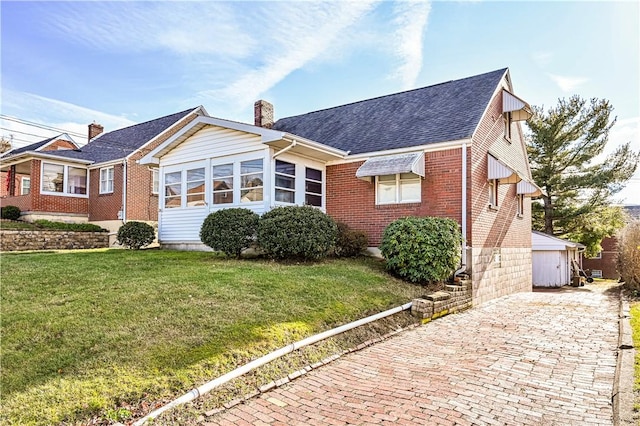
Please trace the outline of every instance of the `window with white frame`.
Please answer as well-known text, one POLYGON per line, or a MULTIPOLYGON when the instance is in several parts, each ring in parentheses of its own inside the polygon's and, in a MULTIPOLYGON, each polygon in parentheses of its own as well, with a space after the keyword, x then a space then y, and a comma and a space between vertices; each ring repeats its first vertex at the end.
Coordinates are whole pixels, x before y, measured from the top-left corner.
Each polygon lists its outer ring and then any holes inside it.
POLYGON ((158 194, 159 192, 159 170, 157 169, 153 169, 151 170, 152 178, 152 194, 158 194))
POLYGON ((21 195, 27 195, 30 193, 30 189, 31 181, 30 177, 22 177, 21 182, 21 195))
POLYGON ((322 180, 323 174, 321 170, 306 167, 305 172, 305 204, 317 207, 322 207, 322 180))
POLYGON ((254 202, 263 200, 263 159, 258 159, 254 160, 244 161, 240 163, 240 202, 245 203, 254 202))
POLYGON ((213 205, 228 204, 232 204, 234 201, 234 163, 229 163, 227 164, 215 165, 212 167, 213 199, 213 205))
POLYGON ((598 253, 593 256, 588 257, 591 259, 602 259, 602 251, 598 251, 598 253))
POLYGON ((489 205, 493 207, 498 207, 498 203, 499 187, 498 179, 491 179, 490 178, 488 187, 489 193, 489 205))
POLYGON ((603 275, 602 270, 597 270, 593 269, 595 270, 591 270, 591 277, 596 278, 602 278, 603 275))
POLYGON ((376 176, 376 187, 377 195, 376 200, 377 204, 391 204, 398 203, 421 202, 421 177, 413 173, 401 173, 399 174, 376 176))
POLYGON ((518 194, 517 197, 517 215, 520 216, 524 215, 524 194, 518 194))
POLYGON ((504 126, 504 134, 505 138, 509 141, 511 141, 512 135, 512 125, 513 121, 512 116, 512 112, 506 112, 503 114, 504 126))
POLYGON ((295 179, 296 169, 295 164, 276 159, 275 164, 275 201, 280 202, 294 204, 295 202, 295 179))
POLYGON ((188 207, 205 206, 205 168, 197 168, 195 169, 186 170, 186 185, 187 189, 186 194, 186 206, 188 207))
POLYGON ((176 208, 181 207, 182 183, 182 171, 178 171, 176 172, 166 173, 164 177, 164 192, 165 196, 164 207, 167 208, 176 208))
POLYGON ((42 177, 41 182, 43 193, 55 193, 71 195, 87 195, 87 179, 88 175, 86 169, 65 165, 43 162, 42 165, 42 177))
POLYGON ((114 189, 114 167, 113 166, 100 169, 100 188, 99 193, 102 194, 108 193, 112 193, 114 189))

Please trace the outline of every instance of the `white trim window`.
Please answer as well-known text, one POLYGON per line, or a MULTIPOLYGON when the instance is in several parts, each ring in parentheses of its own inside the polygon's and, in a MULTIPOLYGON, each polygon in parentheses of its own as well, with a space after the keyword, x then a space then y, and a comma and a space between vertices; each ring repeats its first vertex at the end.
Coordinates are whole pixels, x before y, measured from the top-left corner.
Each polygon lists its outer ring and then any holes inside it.
POLYGON ((205 167, 186 170, 186 185, 187 189, 186 194, 186 207, 197 207, 206 205, 205 198, 205 167))
POLYGON ((264 180, 263 175, 264 170, 263 165, 263 158, 254 160, 244 161, 240 162, 240 202, 243 203, 258 202, 263 201, 264 180))
POLYGON ((77 196, 87 196, 88 178, 87 169, 54 163, 42 162, 41 175, 41 192, 45 194, 51 194, 77 196))
POLYGON ((596 278, 602 278, 603 275, 602 270, 598 270, 594 269, 595 270, 591 270, 591 277, 596 278))
POLYGON ((508 111, 510 112, 506 112, 503 114, 504 128, 504 136, 507 141, 511 141, 512 139, 512 125, 513 121, 512 112, 508 111))
POLYGON ((213 205, 233 204, 234 200, 234 163, 226 163, 228 164, 212 165, 213 201, 213 205))
POLYGON ((275 160, 275 201, 278 202, 293 204, 295 203, 296 175, 296 166, 292 163, 280 160, 275 160))
POLYGON ((152 169, 151 172, 152 177, 151 175, 152 186, 151 190, 152 194, 156 195, 159 194, 159 169, 152 169))
POLYGON ((499 184, 498 179, 489 179, 488 183, 489 199, 489 205, 492 207, 497 208, 498 206, 499 192, 499 184))
POLYGON ((401 173, 397 174, 376 176, 376 204, 380 205, 385 204, 414 203, 421 201, 421 179, 419 175, 412 173, 401 173))
POLYGON ((22 177, 21 180, 21 195, 27 195, 30 193, 31 181, 30 177, 22 177))
POLYGON ((168 209, 186 207, 188 208, 206 206, 205 195, 205 167, 195 168, 166 173, 164 174, 164 207, 168 209))
POLYGON ((182 171, 175 171, 177 172, 165 173, 164 178, 164 208, 177 208, 181 207, 182 199, 182 171))
POLYGON ((114 166, 102 168, 99 170, 100 178, 100 188, 99 193, 101 194, 112 193, 114 190, 114 166))
POLYGON ((524 215, 524 201, 525 197, 524 194, 517 194, 517 215, 520 217, 524 215))
POLYGON ((323 174, 322 170, 306 167, 305 170, 305 204, 317 207, 322 207, 323 189, 323 174))

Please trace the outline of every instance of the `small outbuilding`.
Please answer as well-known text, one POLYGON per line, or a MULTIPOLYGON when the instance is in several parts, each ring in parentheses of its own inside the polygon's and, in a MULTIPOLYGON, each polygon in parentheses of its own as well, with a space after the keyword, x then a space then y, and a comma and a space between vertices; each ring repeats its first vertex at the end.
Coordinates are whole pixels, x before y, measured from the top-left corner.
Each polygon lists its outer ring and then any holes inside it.
POLYGON ((536 231, 532 231, 532 264, 533 270, 532 279, 534 287, 559 287, 572 284, 572 277, 578 275, 579 271, 580 253, 586 248, 582 244, 558 238, 536 231))

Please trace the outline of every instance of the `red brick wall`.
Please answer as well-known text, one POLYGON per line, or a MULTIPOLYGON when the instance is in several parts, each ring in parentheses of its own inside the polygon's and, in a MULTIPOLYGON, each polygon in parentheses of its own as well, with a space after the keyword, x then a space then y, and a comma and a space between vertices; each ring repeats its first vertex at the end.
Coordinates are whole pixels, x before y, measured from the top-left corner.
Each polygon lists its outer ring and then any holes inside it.
POLYGON ((614 236, 610 238, 604 238, 601 244, 602 248, 601 259, 583 258, 583 268, 587 274, 590 274, 591 270, 601 270, 603 278, 612 279, 618 279, 620 275, 617 271, 616 267, 617 255, 617 240, 614 236))
POLYGON ((41 212, 51 212, 77 214, 88 214, 88 198, 51 195, 44 195, 40 193, 40 160, 32 160, 31 172, 31 206, 30 211, 41 212))
POLYGON ((89 221, 118 220, 118 213, 122 208, 122 195, 123 179, 122 172, 123 168, 122 164, 113 165, 114 171, 114 187, 112 193, 104 194, 100 194, 100 169, 95 169, 90 171, 90 192, 89 215, 89 221))
POLYGON ((76 147, 75 145, 68 141, 64 140, 57 140, 52 143, 41 150, 42 151, 51 151, 61 149, 75 149, 76 147))
POLYGON ((369 237, 369 246, 379 246, 384 228, 394 220, 408 216, 427 216, 448 217, 461 222, 461 148, 425 153, 425 177, 422 181, 421 203, 375 205, 375 184, 356 178, 355 174, 362 162, 335 165, 327 167, 326 197, 327 213, 336 220, 347 224, 353 228, 365 231, 369 237))
MULTIPOLYGON (((504 138, 504 127, 502 119, 502 95, 500 91, 492 101, 474 136, 471 157, 471 216, 472 236, 469 243, 475 247, 500 247, 523 248, 531 246, 531 216, 530 199, 525 199, 524 213, 521 218, 517 216, 517 209, 518 201, 516 191, 516 184, 499 184, 498 210, 489 208, 489 183, 487 179, 487 157, 490 146, 497 150, 504 144, 506 149, 508 143, 504 138)), ((514 126, 513 139, 511 144, 521 144, 521 131, 514 126)))

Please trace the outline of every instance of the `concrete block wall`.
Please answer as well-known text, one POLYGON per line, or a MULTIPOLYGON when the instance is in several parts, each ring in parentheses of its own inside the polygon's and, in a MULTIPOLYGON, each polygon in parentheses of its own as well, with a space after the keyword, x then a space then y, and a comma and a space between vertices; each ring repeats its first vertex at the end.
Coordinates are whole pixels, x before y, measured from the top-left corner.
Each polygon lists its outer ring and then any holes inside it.
POLYGON ((517 292, 532 291, 532 257, 530 248, 514 247, 501 247, 499 251, 499 259, 496 259, 496 252, 490 248, 481 249, 473 248, 472 252, 473 266, 472 278, 473 282, 473 305, 479 305, 493 299, 517 292))
POLYGON ((411 314, 419 318, 425 323, 448 314, 462 311, 472 306, 472 284, 470 280, 464 280, 458 285, 446 285, 444 290, 427 295, 422 298, 414 299, 412 303, 411 314))

